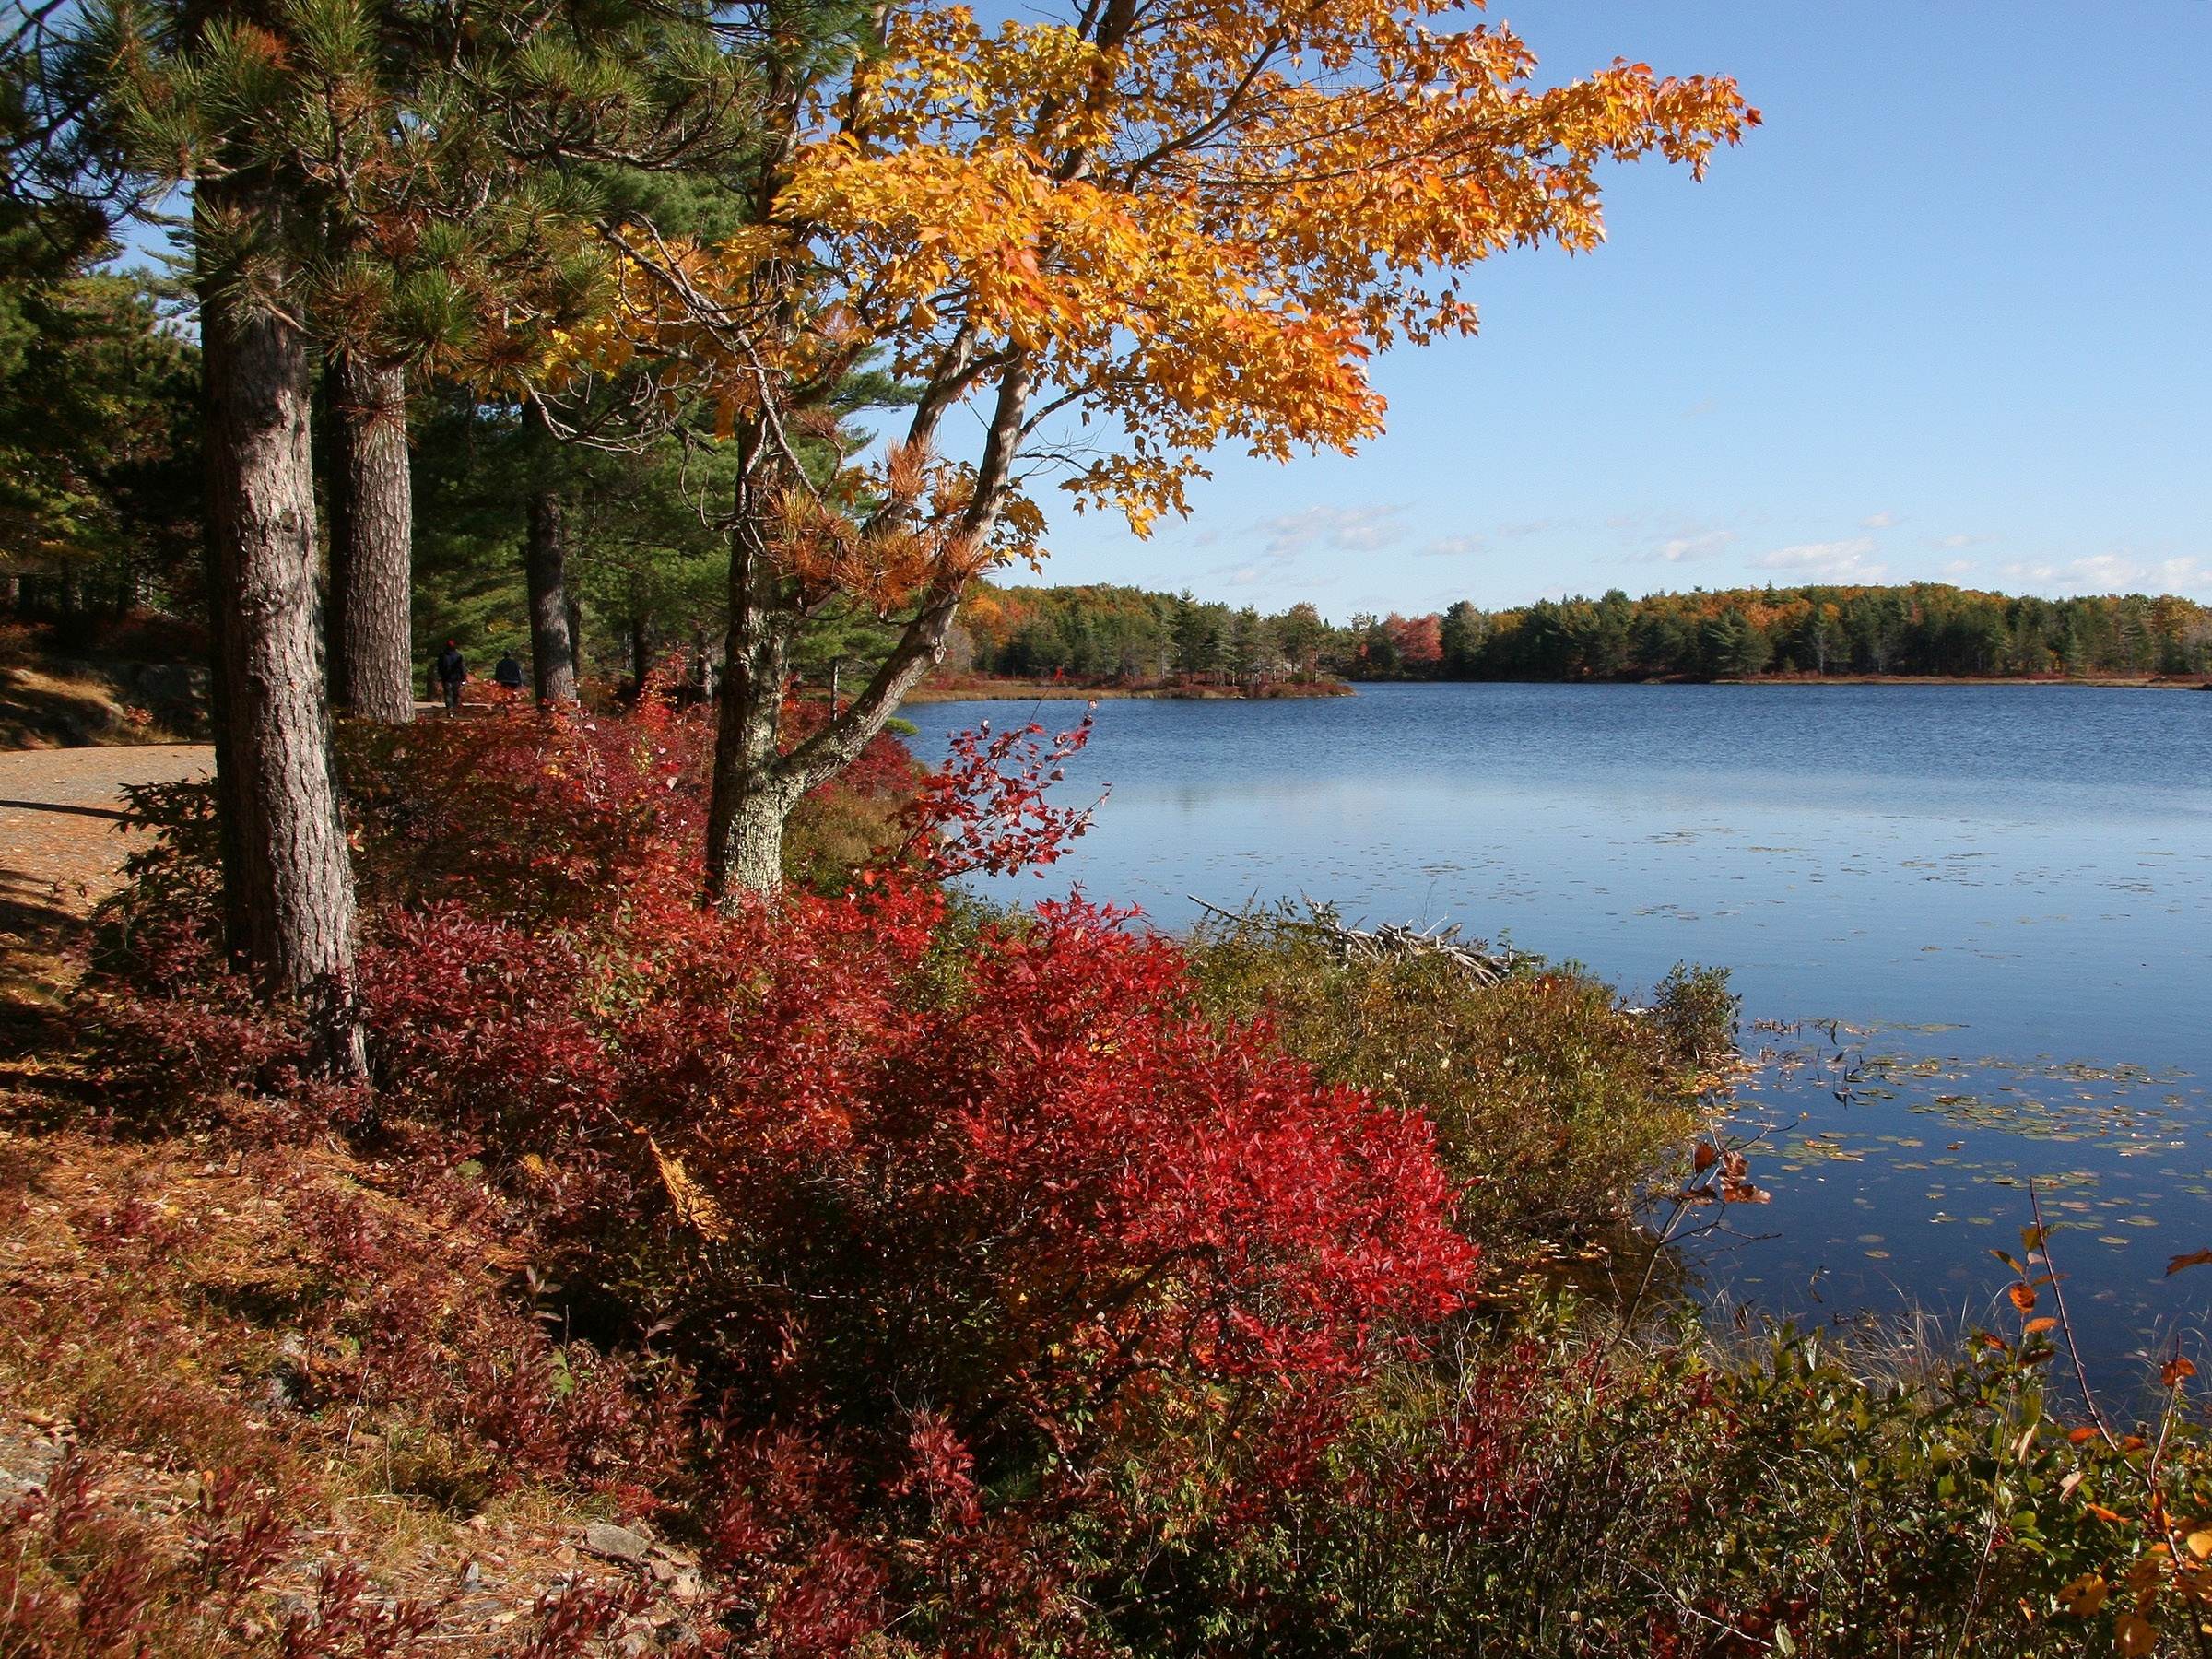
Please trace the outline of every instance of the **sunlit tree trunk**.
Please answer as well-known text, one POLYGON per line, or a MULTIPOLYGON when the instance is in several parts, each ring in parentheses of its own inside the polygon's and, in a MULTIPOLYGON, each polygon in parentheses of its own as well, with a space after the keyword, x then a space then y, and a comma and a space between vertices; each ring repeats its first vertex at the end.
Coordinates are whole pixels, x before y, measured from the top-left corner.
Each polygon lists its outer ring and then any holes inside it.
POLYGON ((525 557, 535 695, 541 703, 574 702, 578 698, 571 609, 565 584, 565 530, 562 505, 558 495, 548 491, 533 496, 529 503, 525 557))
POLYGON ((329 497, 332 538, 327 635, 332 704, 362 718, 400 724, 413 719, 411 602, 411 481, 406 430, 405 380, 403 369, 343 353, 330 367, 333 451, 329 497))
POLYGON ((783 696, 790 678, 792 650, 802 615, 759 527, 741 518, 734 536, 730 584, 730 621, 726 639, 708 837, 708 891, 712 898, 729 901, 743 894, 770 895, 781 888, 783 823, 804 790, 794 794, 781 772, 780 738, 783 696))
MULTIPOLYGON (((226 828, 226 888, 240 893, 248 958, 265 993, 300 996, 312 1007, 322 1065, 340 1079, 366 1078, 365 1053, 354 1001, 355 896, 330 749, 325 685, 317 629, 315 519, 310 450, 310 345, 264 254, 248 278, 228 269, 209 273, 201 300, 209 538, 225 730, 218 749, 220 802, 236 821, 226 828)), ((251 185, 210 183, 194 199, 198 215, 224 214, 273 233, 281 229, 281 206, 251 185)))

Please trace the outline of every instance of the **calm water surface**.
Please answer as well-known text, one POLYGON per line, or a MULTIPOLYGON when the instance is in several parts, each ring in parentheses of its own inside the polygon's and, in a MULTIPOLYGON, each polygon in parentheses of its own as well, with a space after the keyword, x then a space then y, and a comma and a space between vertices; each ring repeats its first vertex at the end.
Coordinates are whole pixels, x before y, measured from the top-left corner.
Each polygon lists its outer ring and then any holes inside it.
MULTIPOLYGON (((1746 1108, 1773 1127, 1757 1166, 1775 1202, 1752 1215, 1767 1238, 1706 1251, 1706 1294, 1764 1312, 1933 1312, 1985 1320, 2006 1277, 1987 1250, 2016 1247, 2030 1176, 2069 1227, 2054 1244, 2087 1343, 2109 1376, 2180 1334, 2212 1325, 2212 1267, 2164 1278, 2169 1255, 2212 1242, 2212 694, 2069 688, 1407 686, 1365 688, 1357 698, 1275 702, 1107 701, 1062 800, 1111 792, 1072 857, 1005 890, 1032 899, 1080 886, 1177 928, 1198 913, 1192 896, 1227 906, 1304 894, 1371 921, 1456 921, 1470 933, 1586 964, 1632 994, 1680 960, 1727 965, 1745 1001, 1747 1045, 1797 1057, 1763 1074, 1746 1108)), ((925 756, 954 728, 1029 717, 1024 704, 919 706, 925 756)), ((1073 724, 1076 704, 1039 708, 1047 724, 1073 724)))

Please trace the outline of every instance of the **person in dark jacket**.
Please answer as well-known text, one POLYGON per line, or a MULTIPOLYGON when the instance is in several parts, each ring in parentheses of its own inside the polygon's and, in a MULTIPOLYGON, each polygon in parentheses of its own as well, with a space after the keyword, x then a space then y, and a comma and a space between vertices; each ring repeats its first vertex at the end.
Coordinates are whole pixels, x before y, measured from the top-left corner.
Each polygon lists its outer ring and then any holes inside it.
POLYGON ((495 665, 494 675, 495 683, 509 691, 519 693, 524 684, 521 665, 512 652, 504 652, 495 665))
POLYGON ((437 674, 442 689, 445 707, 449 714, 457 714, 461 705, 462 687, 467 677, 466 664, 454 641, 449 639, 437 661, 437 674))

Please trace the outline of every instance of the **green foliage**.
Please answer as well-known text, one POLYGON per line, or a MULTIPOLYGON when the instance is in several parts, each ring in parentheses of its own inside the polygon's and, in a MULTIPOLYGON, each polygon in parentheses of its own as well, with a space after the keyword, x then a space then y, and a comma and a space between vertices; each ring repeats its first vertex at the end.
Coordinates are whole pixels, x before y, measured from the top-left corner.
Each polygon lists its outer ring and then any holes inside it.
POLYGON ((1197 929, 1190 943, 1190 970, 1200 998, 1217 1019, 1264 1022, 1276 1044, 1316 1065, 1326 1079, 1361 1086, 1383 1101, 1430 1119, 1446 1168, 1461 1189, 1462 1222, 1480 1239, 1590 1230, 1621 1219, 1653 1180, 1664 1178, 1700 1124, 1699 1097, 1717 1082, 1711 1069, 1733 1053, 1734 1004, 1724 970, 1675 970, 1652 1013, 1630 1011, 1610 988, 1577 970, 1525 963, 1498 983, 1485 983, 1447 957, 1430 955, 1365 960, 1347 959, 1326 930, 1285 909, 1197 929))
POLYGON ((197 587, 200 483, 196 348, 165 318, 160 291, 144 276, 84 276, 50 282, 0 281, 0 571, 77 582, 115 602, 187 598, 197 587))
POLYGON ((2190 675, 2212 672, 2212 609, 2174 596, 2110 595, 2053 600, 1974 592, 1933 582, 1894 588, 1817 587, 1658 594, 1633 601, 1616 592, 1596 602, 1577 597, 1486 615, 1469 610, 1460 623, 1466 644, 1449 655, 1446 672, 1457 677, 1529 679, 1740 677, 1763 672, 1980 677, 2052 674, 2190 675))
POLYGON ((2164 1631, 2163 1653, 2187 1653, 2198 1563, 2181 1540, 2212 1502, 2202 1433, 2175 1422, 2164 1448, 2074 1438, 2050 1416, 2048 1341, 1982 1339, 1972 1358, 1901 1368, 1897 1347, 1788 1329, 1731 1354, 1688 1328, 1641 1346, 1618 1339, 1606 1316, 1541 1300, 1453 1332, 1429 1360, 1406 1364, 1347 1404, 1340 1430, 1293 1482, 1269 1468, 1276 1448, 1225 1441, 1182 1472, 1180 1490, 1227 1491, 1242 1523, 1196 1529, 1151 1491, 1145 1543, 1167 1556, 1152 1583, 1185 1579, 1218 1621, 1205 1652, 1384 1654, 2035 1655, 2109 1653, 2124 1620, 2164 1631), (2171 1517, 2171 1547, 2151 1516, 2171 1517))
POLYGON ((1071 676, 1079 679, 1149 683, 1178 675, 1207 681, 1246 681, 1255 677, 1310 677, 1319 671, 1332 631, 1309 604, 1269 618, 1253 609, 1112 585, 1053 588, 1005 588, 979 581, 962 606, 961 622, 974 643, 973 666, 981 672, 1017 677, 1071 676))
POLYGON ((508 649, 526 657, 530 637, 522 557, 528 500, 535 494, 555 493, 562 503, 569 590, 586 616, 586 660, 606 678, 634 672, 632 643, 642 640, 650 661, 701 627, 719 629, 727 580, 727 546, 715 523, 735 460, 728 451, 688 441, 677 431, 634 449, 600 449, 559 443, 513 406, 487 404, 464 392, 450 392, 426 406, 415 424, 414 477, 417 507, 415 630, 418 641, 459 640, 465 650, 486 655, 508 649))
POLYGON ((603 297, 605 226, 621 216, 621 173, 712 167, 744 140, 734 67, 700 11, 627 3, 554 10, 501 2, 468 10, 355 0, 300 0, 280 8, 124 0, 90 12, 75 47, 76 65, 100 112, 104 163, 150 185, 194 184, 195 207, 188 242, 203 299, 219 307, 281 307, 304 314, 318 337, 377 358, 450 371, 486 384, 509 378, 557 330, 588 314, 603 297))
POLYGON ((1181 596, 1115 587, 997 588, 982 583, 962 610, 980 671, 1025 677, 1062 673, 1085 678, 1149 681, 1168 676, 1324 672, 1353 679, 1441 678, 1547 680, 1739 677, 1765 673, 1996 677, 2041 674, 2192 675, 2212 673, 2212 608, 2176 596, 2110 595, 2045 601, 1921 583, 1906 587, 1764 589, 1630 597, 1621 590, 1488 613, 1463 600, 1438 617, 1360 616, 1335 626, 1303 604, 1273 618, 1181 596))

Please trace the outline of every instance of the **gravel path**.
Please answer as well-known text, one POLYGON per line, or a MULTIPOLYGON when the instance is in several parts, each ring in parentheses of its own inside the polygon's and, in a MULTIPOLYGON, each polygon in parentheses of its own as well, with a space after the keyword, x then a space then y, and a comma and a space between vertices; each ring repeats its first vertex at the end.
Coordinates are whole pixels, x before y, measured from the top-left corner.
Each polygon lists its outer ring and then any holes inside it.
POLYGON ((122 785, 171 781, 204 774, 213 766, 213 749, 207 745, 169 745, 0 752, 0 900, 19 906, 81 913, 111 887, 135 838, 118 832, 123 814, 122 785))

